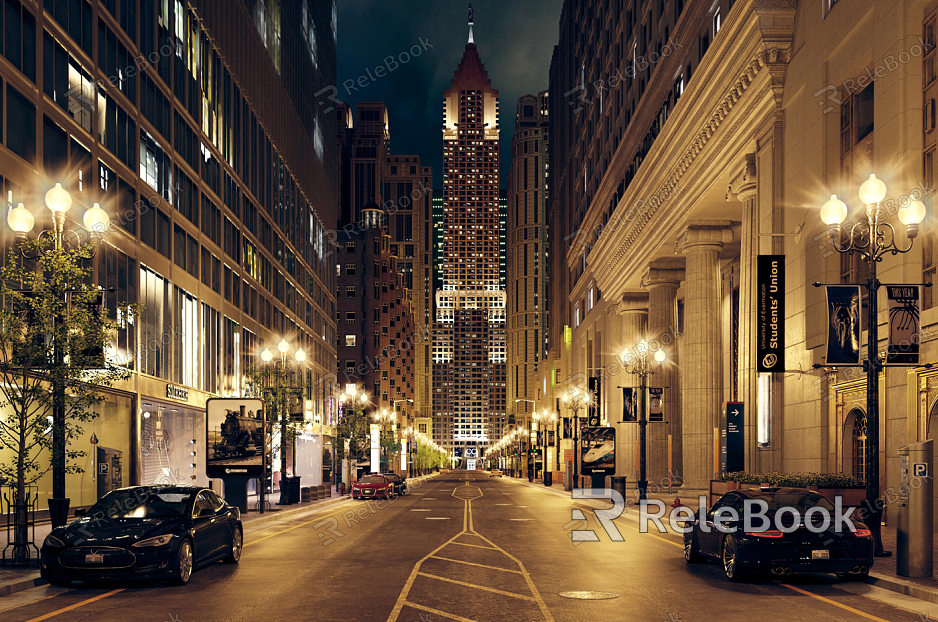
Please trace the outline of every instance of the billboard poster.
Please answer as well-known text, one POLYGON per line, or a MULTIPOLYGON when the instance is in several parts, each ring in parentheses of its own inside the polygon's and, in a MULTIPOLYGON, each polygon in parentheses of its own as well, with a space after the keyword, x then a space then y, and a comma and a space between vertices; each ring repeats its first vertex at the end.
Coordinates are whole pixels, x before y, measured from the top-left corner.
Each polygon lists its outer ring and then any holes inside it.
POLYGON ((266 451, 265 442, 265 417, 263 401, 259 398, 209 398, 206 403, 206 446, 207 450, 206 473, 209 478, 215 478, 233 475, 251 477, 263 477, 263 458, 266 451))
POLYGON ((616 429, 611 427, 587 427, 583 429, 580 444, 582 472, 584 475, 591 474, 615 474, 615 437, 616 429))
POLYGON ((860 355, 860 286, 827 286, 828 331, 826 365, 841 365, 854 366, 859 365, 860 355))
POLYGON ((757 326, 757 372, 784 372, 784 357, 785 314, 784 304, 785 286, 785 255, 759 255, 757 262, 757 289, 756 296, 757 312, 756 316, 757 326))
POLYGON ((921 294, 921 286, 909 285, 893 286, 886 286, 888 303, 889 335, 886 357, 886 364, 909 365, 917 365, 919 361, 921 294))

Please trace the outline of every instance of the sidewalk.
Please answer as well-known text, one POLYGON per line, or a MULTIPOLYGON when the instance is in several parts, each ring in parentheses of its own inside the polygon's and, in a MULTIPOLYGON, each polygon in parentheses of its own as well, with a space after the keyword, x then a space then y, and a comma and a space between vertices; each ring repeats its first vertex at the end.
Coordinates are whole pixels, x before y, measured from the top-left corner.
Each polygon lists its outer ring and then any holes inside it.
MULTIPOLYGON (((923 578, 909 578, 898 575, 896 568, 897 560, 897 531, 895 525, 886 525, 881 527, 881 535, 884 549, 893 553, 891 557, 876 558, 866 583, 932 603, 938 605, 938 580, 935 576, 923 578)), ((683 491, 675 487, 673 494, 648 494, 649 499, 660 499, 669 508, 676 497, 681 497, 686 505, 696 506, 697 491, 683 491)), ((569 498, 571 493, 565 492, 562 485, 555 484, 550 487, 543 486, 543 481, 538 478, 532 483, 526 478, 506 478, 521 484, 537 487, 569 498)), ((938 571, 938 537, 935 537, 933 547, 933 559, 937 561, 934 568, 938 571)), ((629 487, 626 491, 629 496, 635 493, 635 488, 629 487)))
MULTIPOLYGON (((261 514, 256 511, 251 511, 242 514, 241 519, 247 533, 249 525, 253 529, 264 523, 293 518, 307 511, 324 508, 341 501, 350 498, 348 494, 339 496, 333 484, 331 497, 320 500, 299 503, 284 507, 278 507, 276 503, 279 493, 274 493, 271 509, 261 514)), ((24 567, 15 567, 0 565, 0 597, 5 596, 34 587, 47 584, 40 576, 37 563, 33 565, 24 567)), ((35 534, 36 544, 40 548, 45 538, 51 531, 51 523, 36 524, 35 534)), ((407 481, 418 481, 422 478, 414 478, 407 481)), ((254 503, 249 503, 250 508, 254 503)))

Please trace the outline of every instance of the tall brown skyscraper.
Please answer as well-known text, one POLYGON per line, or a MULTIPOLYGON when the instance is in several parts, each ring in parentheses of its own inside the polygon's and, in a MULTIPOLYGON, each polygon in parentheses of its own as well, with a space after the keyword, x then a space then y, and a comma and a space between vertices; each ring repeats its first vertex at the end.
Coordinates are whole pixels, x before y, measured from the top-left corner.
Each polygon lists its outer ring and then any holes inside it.
POLYGON ((443 178, 442 214, 438 249, 442 288, 436 295, 436 337, 434 343, 434 427, 441 432, 441 445, 454 450, 455 455, 471 459, 481 456, 494 433, 493 424, 505 417, 506 308, 505 293, 499 283, 499 170, 498 166, 499 96, 491 83, 473 42, 471 14, 469 41, 449 87, 444 93, 443 178))

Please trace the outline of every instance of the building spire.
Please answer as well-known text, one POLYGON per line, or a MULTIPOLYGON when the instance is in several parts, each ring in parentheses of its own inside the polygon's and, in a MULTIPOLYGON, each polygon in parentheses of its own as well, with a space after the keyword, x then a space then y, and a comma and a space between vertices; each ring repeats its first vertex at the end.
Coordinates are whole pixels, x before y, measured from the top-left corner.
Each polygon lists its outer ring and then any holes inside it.
POLYGON ((469 33, 468 44, 474 44, 473 29, 473 8, 470 2, 468 12, 469 33))

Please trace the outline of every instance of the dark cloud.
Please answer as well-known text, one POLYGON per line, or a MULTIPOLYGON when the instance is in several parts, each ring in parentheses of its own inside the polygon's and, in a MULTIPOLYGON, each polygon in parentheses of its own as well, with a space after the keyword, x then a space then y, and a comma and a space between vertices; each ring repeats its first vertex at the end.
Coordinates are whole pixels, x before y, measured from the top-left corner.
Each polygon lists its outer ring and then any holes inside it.
MULTIPOLYGON (((467 13, 468 3, 449 0, 338 0, 338 98, 353 104, 359 101, 383 101, 388 105, 392 152, 401 155, 419 155, 422 164, 433 166, 435 188, 440 186, 442 159, 442 93, 449 85, 468 39, 467 13), (392 64, 388 57, 399 63, 397 69, 380 78, 371 79, 377 67, 392 64), (402 65, 400 55, 419 45, 421 54, 402 65), (362 88, 356 83, 364 75, 362 88), (345 88, 349 83, 358 89, 345 88)), ((475 42, 490 79, 500 95, 500 169, 503 188, 510 163, 510 149, 517 99, 524 94, 535 94, 548 88, 550 59, 557 39, 562 0, 474 0, 475 42)))

